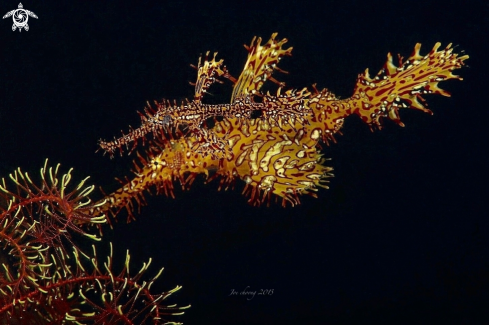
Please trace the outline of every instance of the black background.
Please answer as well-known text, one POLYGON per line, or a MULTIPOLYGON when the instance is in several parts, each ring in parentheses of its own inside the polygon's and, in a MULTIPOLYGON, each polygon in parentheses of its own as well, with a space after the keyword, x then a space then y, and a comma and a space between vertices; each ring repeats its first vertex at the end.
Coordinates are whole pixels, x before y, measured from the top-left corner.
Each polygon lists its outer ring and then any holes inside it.
MULTIPOLYGON (((34 175, 47 157, 65 168, 74 167, 76 180, 90 174, 92 182, 110 191, 118 187, 113 177, 130 176, 131 157, 110 159, 95 152, 98 138, 108 139, 140 123, 136 110, 142 110, 147 100, 192 98, 193 90, 187 83, 195 80, 195 71, 189 67, 204 51, 217 51, 234 76, 238 76, 247 56, 242 44, 248 44, 255 34, 267 40, 273 31, 288 39, 294 55, 281 61, 281 68, 291 73, 274 76, 296 89, 316 83, 344 98, 351 95, 357 74, 369 67, 372 74, 381 68, 389 51, 408 56, 417 42, 423 43, 422 54, 427 53, 437 41, 458 44, 457 50, 469 53, 468 67, 457 71, 465 80, 444 82, 441 87, 452 92, 452 98, 427 96, 433 116, 410 110, 400 112, 406 128, 387 122, 383 131, 373 133, 354 116, 347 120, 337 144, 322 150, 336 171, 329 190, 320 190, 318 199, 305 197, 299 207, 282 209, 279 205, 258 208, 248 207, 239 182, 235 191, 217 192, 217 183, 205 185, 200 177, 190 191, 176 190, 176 199, 151 196, 134 223, 119 222, 113 231, 106 230, 106 240, 114 242, 116 259, 123 263, 125 250, 130 248, 134 270, 152 256, 154 273, 163 265, 166 269, 154 289, 162 291, 181 284, 184 288, 170 298, 169 303, 192 304, 184 316, 175 318, 187 324, 368 324, 489 324, 489 221, 487 209, 487 97, 489 9, 488 1, 359 1, 331 0, 322 2, 286 1, 272 3, 261 1, 207 2, 71 1, 67 2, 23 1, 24 8, 33 11, 40 19, 29 18, 30 31, 11 32, 11 18, 0 21, 0 175, 5 176, 19 166, 34 175), (232 288, 239 292, 247 290, 274 289, 273 296, 230 296, 232 288)), ((215 85, 207 103, 229 102, 231 84, 215 85)), ((17 1, 2 1, 0 9, 5 13, 18 7, 17 1)))

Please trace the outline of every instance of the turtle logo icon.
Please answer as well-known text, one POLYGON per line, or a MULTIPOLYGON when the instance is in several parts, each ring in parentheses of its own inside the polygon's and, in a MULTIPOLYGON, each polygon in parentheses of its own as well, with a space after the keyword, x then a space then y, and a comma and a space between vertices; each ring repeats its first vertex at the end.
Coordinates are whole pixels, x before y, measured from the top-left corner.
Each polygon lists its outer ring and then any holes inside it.
POLYGON ((23 7, 22 3, 19 3, 18 7, 19 8, 14 10, 10 11, 3 16, 3 19, 7 18, 11 16, 13 17, 13 20, 12 31, 14 31, 18 28, 20 33, 23 27, 27 32, 29 29, 29 27, 27 23, 28 22, 28 18, 29 16, 37 19, 38 17, 37 15, 32 12, 28 10, 23 9, 23 7))

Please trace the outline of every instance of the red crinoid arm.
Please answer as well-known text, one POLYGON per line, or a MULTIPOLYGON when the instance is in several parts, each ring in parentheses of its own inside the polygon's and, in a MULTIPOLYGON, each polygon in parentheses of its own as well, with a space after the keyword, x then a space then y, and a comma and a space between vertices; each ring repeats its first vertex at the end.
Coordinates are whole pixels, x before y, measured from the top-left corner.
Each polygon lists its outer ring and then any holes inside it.
POLYGON ((142 324, 146 322, 153 324, 161 324, 165 322, 163 315, 174 315, 182 313, 183 308, 163 306, 163 299, 181 287, 159 294, 151 294, 151 285, 161 273, 143 282, 144 275, 151 261, 147 263, 134 275, 129 275, 129 254, 127 254, 125 266, 120 273, 113 273, 112 250, 105 263, 99 263, 94 246, 93 254, 87 254, 78 249, 75 240, 81 238, 100 239, 86 230, 88 225, 97 225, 106 221, 105 216, 95 213, 105 200, 93 205, 88 197, 94 186, 85 186, 86 179, 82 180, 78 185, 70 189, 71 169, 66 174, 59 176, 59 164, 55 168, 47 167, 47 160, 41 171, 40 185, 36 185, 29 175, 19 169, 10 175, 11 185, 3 178, 0 184, 0 309, 0 324, 53 324, 86 322, 92 324, 142 324))

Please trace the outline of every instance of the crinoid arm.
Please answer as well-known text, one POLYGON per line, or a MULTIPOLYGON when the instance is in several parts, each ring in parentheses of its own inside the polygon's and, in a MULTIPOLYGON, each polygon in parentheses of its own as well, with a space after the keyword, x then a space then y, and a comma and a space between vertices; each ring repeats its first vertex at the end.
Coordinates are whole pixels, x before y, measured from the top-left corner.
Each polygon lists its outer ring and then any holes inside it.
POLYGON ((79 250, 77 242, 84 239, 101 240, 98 236, 91 233, 101 223, 107 222, 105 216, 99 213, 99 207, 103 206, 105 199, 94 204, 89 197, 95 186, 85 186, 88 177, 72 187, 72 168, 66 174, 60 174, 60 165, 48 167, 47 160, 40 173, 40 181, 36 182, 29 174, 18 169, 7 179, 1 179, 0 188, 0 324, 171 324, 167 317, 181 314, 186 307, 167 306, 165 300, 181 286, 160 294, 153 294, 150 287, 161 274, 161 269, 155 276, 147 278, 146 273, 151 260, 136 272, 129 272, 129 252, 121 272, 114 272, 112 251, 103 263, 98 259, 94 245, 91 254, 79 250))
POLYGON ((138 270, 130 270, 130 254, 126 252, 126 259, 121 271, 115 272, 113 264, 113 251, 111 243, 110 253, 102 262, 98 256, 94 245, 91 254, 86 254, 74 247, 71 252, 60 252, 62 259, 51 261, 43 254, 43 273, 31 278, 33 283, 22 282, 22 290, 17 290, 18 294, 13 298, 11 292, 16 289, 10 284, 0 286, 0 321, 4 324, 14 324, 28 322, 32 324, 62 324, 66 323, 79 324, 182 324, 178 322, 171 321, 171 317, 182 315, 191 305, 180 307, 174 304, 166 304, 169 296, 181 289, 181 285, 161 293, 153 293, 151 288, 156 280, 161 276, 164 269, 160 269, 152 278, 146 275, 152 260, 150 259, 138 270))
POLYGON ((34 236, 36 242, 60 248, 64 239, 70 240, 71 234, 75 233, 95 239, 97 237, 85 231, 83 227, 92 224, 104 223, 106 219, 102 216, 93 216, 90 211, 98 205, 93 204, 89 197, 95 186, 84 186, 89 177, 83 179, 73 190, 69 188, 72 178, 72 168, 65 174, 59 175, 60 165, 49 167, 47 159, 40 173, 41 180, 39 186, 31 179, 30 175, 18 169, 13 173, 9 175, 10 184, 3 178, 0 189, 4 204, 0 209, 0 221, 3 226, 2 230, 5 234, 14 230, 13 226, 17 227, 24 226, 26 233, 34 236), (19 216, 22 222, 18 224, 13 221, 19 216))

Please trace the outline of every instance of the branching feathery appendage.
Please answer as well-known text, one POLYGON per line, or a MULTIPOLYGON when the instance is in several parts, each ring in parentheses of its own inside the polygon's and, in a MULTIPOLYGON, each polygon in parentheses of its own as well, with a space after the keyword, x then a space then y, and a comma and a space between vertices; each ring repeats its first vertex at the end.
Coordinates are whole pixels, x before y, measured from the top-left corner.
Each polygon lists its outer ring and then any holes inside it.
POLYGON ((451 79, 463 79, 451 73, 463 66, 468 56, 454 53, 451 45, 440 51, 438 42, 426 56, 420 55, 420 44, 416 45, 414 51, 405 62, 399 55, 399 67, 394 65, 390 53, 382 70, 373 78, 369 77, 368 70, 359 76, 352 97, 341 100, 325 88, 319 92, 313 84, 311 91, 305 88, 300 91, 289 90, 283 91, 285 84, 276 80, 271 76, 274 71, 284 72, 278 66, 280 58, 291 55, 292 48, 282 49, 287 40, 276 41, 276 32, 267 43, 261 45, 261 38, 254 38, 250 46, 245 46, 248 51, 248 58, 238 79, 231 77, 222 60, 216 61, 215 56, 209 61, 207 53, 203 63, 199 58, 198 71, 194 99, 180 105, 166 101, 156 104, 156 108, 147 109, 142 115, 142 126, 123 137, 110 142, 100 142, 100 147, 112 156, 114 152, 132 143, 131 151, 136 147, 136 142, 147 134, 152 133, 152 139, 146 139, 149 148, 144 159, 140 154, 134 179, 123 181, 121 189, 107 196, 107 201, 98 208, 99 213, 119 210, 125 207, 132 212, 133 202, 144 203, 143 192, 154 186, 160 192, 172 194, 173 181, 178 180, 187 189, 197 174, 203 174, 210 179, 221 177, 221 184, 225 189, 239 179, 246 182, 246 193, 251 204, 257 205, 275 195, 294 205, 299 203, 299 194, 311 194, 331 176, 331 168, 322 166, 319 150, 321 143, 336 142, 335 135, 342 129, 346 117, 356 113, 372 129, 381 127, 381 119, 385 117, 403 126, 399 114, 399 108, 412 108, 431 113, 423 105, 425 101, 422 96, 428 94, 450 95, 438 87, 439 82, 451 79), (202 103, 203 97, 213 83, 222 81, 217 78, 228 78, 234 85, 230 103, 211 105, 202 103), (267 79, 279 85, 275 95, 261 93, 260 89, 267 79), (210 117, 214 123, 205 123, 210 117))
POLYGON ((95 204, 91 203, 89 196, 95 186, 85 186, 87 178, 74 187, 70 186, 72 169, 63 175, 59 175, 59 164, 55 168, 47 167, 47 160, 41 171, 41 182, 36 184, 29 174, 23 172, 19 169, 10 175, 10 181, 3 179, 0 186, 0 324, 64 324, 68 322, 75 324, 146 324, 159 324, 168 323, 166 316, 181 314, 185 308, 163 305, 165 299, 181 287, 159 294, 150 293, 151 286, 161 272, 151 278, 143 279, 151 260, 137 272, 129 272, 129 252, 126 256, 126 262, 120 273, 113 270, 112 251, 103 264, 98 258, 94 246, 93 253, 82 252, 75 244, 82 238, 101 240, 95 235, 86 230, 95 228, 90 226, 106 222, 105 216, 92 214, 94 210, 103 205, 104 200, 95 204))
POLYGON ((188 307, 178 307, 174 305, 164 305, 166 299, 173 293, 179 290, 180 286, 160 294, 154 294, 150 291, 154 281, 162 274, 163 268, 152 277, 147 278, 146 273, 151 262, 151 258, 139 271, 130 271, 130 256, 128 251, 123 269, 119 272, 113 271, 112 244, 111 252, 105 261, 101 262, 96 253, 95 247, 90 255, 83 253, 76 248, 70 253, 61 252, 64 265, 54 261, 50 267, 53 271, 45 276, 36 278, 36 287, 27 291, 21 296, 13 300, 4 299, 0 311, 0 319, 4 319, 13 324, 15 320, 24 319, 35 319, 37 324, 62 324, 69 322, 76 324, 181 324, 168 320, 168 316, 182 315, 188 307))

